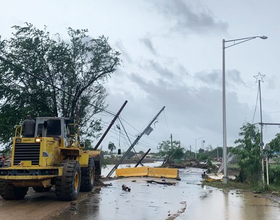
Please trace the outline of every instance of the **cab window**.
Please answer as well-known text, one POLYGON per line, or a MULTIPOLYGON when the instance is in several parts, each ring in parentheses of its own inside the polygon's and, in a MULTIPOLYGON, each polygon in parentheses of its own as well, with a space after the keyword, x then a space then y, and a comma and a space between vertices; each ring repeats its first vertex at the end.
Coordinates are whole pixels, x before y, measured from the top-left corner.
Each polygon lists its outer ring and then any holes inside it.
POLYGON ((47 136, 60 136, 61 134, 61 121, 59 120, 48 120, 47 131, 47 136))

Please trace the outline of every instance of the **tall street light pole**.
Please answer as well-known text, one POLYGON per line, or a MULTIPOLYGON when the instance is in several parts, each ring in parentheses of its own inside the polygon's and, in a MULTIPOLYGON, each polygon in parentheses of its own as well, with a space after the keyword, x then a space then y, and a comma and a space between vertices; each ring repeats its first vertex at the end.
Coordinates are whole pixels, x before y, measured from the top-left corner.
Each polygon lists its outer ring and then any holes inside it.
POLYGON ((269 37, 265 36, 252 36, 254 37, 249 37, 236 39, 228 40, 223 39, 222 42, 222 98, 223 118, 222 116, 223 124, 223 158, 224 172, 223 183, 227 184, 228 183, 227 164, 227 145, 226 126, 226 91, 225 68, 225 49, 257 38, 263 39, 267 39, 269 37), (226 43, 231 43, 230 45, 226 46, 226 43))

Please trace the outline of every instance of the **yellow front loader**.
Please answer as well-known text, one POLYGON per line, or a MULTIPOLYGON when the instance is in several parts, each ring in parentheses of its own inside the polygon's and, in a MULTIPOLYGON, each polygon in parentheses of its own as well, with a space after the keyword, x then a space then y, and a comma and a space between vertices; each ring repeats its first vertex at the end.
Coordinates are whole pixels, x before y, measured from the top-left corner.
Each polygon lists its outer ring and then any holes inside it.
POLYGON ((69 119, 61 117, 37 117, 34 137, 22 137, 22 125, 16 126, 15 135, 13 142, 11 162, 11 166, 0 168, 0 193, 3 198, 9 200, 23 199, 28 191, 29 187, 33 187, 36 192, 45 192, 50 190, 54 185, 56 195, 59 200, 75 200, 78 196, 80 191, 91 191, 94 185, 95 178, 101 175, 102 152, 98 150, 92 151, 84 151, 79 139, 79 132, 76 124, 72 123, 69 119))

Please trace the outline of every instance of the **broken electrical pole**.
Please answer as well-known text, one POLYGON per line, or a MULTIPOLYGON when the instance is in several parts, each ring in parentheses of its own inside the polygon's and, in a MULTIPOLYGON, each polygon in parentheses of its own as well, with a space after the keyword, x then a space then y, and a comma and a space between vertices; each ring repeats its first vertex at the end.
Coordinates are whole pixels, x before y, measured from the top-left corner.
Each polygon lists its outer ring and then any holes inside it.
POLYGON ((147 126, 144 130, 136 139, 124 154, 112 169, 108 174, 106 177, 110 177, 113 173, 126 157, 131 150, 138 142, 145 133, 148 134, 151 132, 151 127, 150 127, 152 124, 157 118, 165 108, 165 105, 159 112, 147 126))

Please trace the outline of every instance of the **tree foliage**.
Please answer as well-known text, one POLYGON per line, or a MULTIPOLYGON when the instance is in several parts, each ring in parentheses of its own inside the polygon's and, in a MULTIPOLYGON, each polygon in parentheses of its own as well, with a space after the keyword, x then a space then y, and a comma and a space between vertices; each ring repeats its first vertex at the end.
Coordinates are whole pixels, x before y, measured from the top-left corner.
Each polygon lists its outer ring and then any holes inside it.
POLYGON ((108 149, 110 150, 111 154, 116 148, 115 144, 113 142, 109 142, 108 147, 108 149))
POLYGON ((254 125, 247 123, 247 124, 241 127, 241 131, 239 134, 242 138, 239 139, 234 142, 240 145, 235 148, 231 149, 231 152, 237 155, 237 161, 240 171, 239 177, 241 181, 252 183, 252 182, 256 182, 260 180, 261 163, 260 146, 260 134, 258 130, 255 125, 254 125))
POLYGON ((84 150, 92 150, 93 149, 92 142, 90 139, 86 139, 84 143, 84 150))
POLYGON ((198 153, 204 153, 206 151, 204 149, 200 148, 198 151, 198 153))
POLYGON ((269 145, 271 150, 275 152, 280 152, 280 134, 278 133, 274 139, 270 141, 269 145))
POLYGON ((182 159, 184 156, 184 148, 180 147, 180 142, 175 140, 176 141, 172 141, 172 145, 171 146, 171 141, 167 140, 168 141, 163 141, 158 145, 159 153, 160 156, 163 157, 171 159, 182 159))
POLYGON ((133 158, 136 154, 132 151, 130 151, 127 155, 127 159, 129 159, 133 158))
POLYGON ((0 39, 0 124, 9 127, 0 127, 0 141, 5 143, 9 141, 13 131, 13 126, 26 116, 26 114, 30 114, 34 117, 39 116, 60 116, 73 118, 77 119, 83 132, 91 134, 95 131, 100 130, 100 121, 94 120, 92 116, 106 108, 105 101, 107 94, 103 85, 107 79, 116 69, 120 62, 119 57, 120 54, 111 48, 106 37, 91 38, 86 29, 76 30, 68 27, 68 40, 62 40, 59 34, 53 36, 48 32, 46 26, 43 31, 36 28, 31 24, 27 23, 23 26, 13 26, 14 31, 10 39, 0 39))

